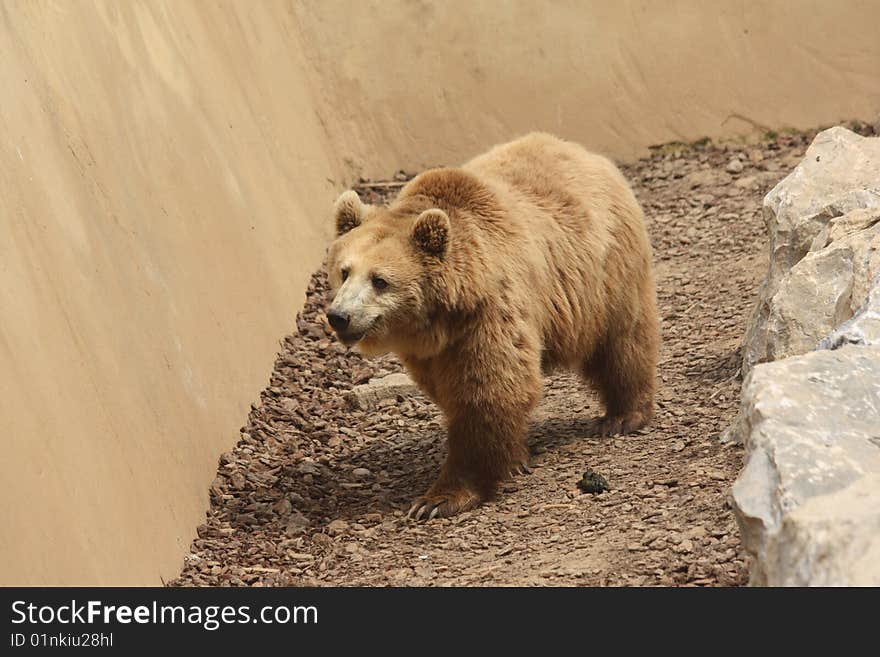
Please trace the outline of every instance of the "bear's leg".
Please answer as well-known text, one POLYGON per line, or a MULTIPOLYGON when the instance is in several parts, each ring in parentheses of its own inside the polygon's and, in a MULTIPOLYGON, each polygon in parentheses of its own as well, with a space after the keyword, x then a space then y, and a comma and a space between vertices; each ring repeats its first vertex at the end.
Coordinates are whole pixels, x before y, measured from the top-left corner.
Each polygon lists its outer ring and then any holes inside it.
POLYGON ((597 432, 601 435, 625 434, 643 428, 653 417, 658 337, 656 323, 648 319, 636 323, 629 332, 610 335, 585 364, 584 374, 597 387, 605 407, 605 415, 598 421, 597 432))
POLYGON ((529 472, 526 433, 529 409, 479 409, 469 408, 449 422, 448 455, 438 477, 426 493, 415 500, 407 515, 418 520, 451 516, 474 507, 492 496, 498 483, 514 474, 529 472))
POLYGON ((529 472, 526 438, 529 413, 537 403, 541 393, 540 352, 536 349, 511 349, 505 358, 495 351, 491 362, 486 362, 485 355, 473 363, 464 363, 458 373, 462 376, 455 384, 455 401, 445 408, 448 425, 448 455, 439 475, 426 494, 418 498, 407 514, 417 519, 428 519, 438 516, 449 516, 474 507, 491 496, 499 483, 514 474, 529 472))

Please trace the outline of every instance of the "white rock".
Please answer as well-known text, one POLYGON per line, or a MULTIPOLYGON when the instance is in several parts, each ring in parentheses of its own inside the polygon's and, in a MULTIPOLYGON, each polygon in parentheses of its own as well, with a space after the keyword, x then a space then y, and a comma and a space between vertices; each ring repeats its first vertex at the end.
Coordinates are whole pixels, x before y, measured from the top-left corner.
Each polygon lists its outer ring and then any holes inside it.
POLYGON ((774 350, 767 347, 774 334, 768 326, 773 300, 789 271, 809 253, 814 241, 829 225, 837 218, 859 209, 880 210, 880 139, 862 137, 844 128, 836 127, 822 132, 816 137, 798 166, 764 198, 764 213, 770 234, 770 260, 768 274, 760 289, 758 302, 751 319, 744 344, 743 373, 747 373, 755 363, 767 360, 774 350))
POLYGON ((748 461, 733 488, 733 501, 745 548, 753 555, 751 583, 759 585, 880 585, 880 388, 880 347, 846 346, 834 351, 820 351, 754 367, 744 385, 742 403, 748 461))
POLYGON ((744 167, 743 163, 737 158, 732 158, 729 162, 726 167, 726 171, 730 173, 737 174, 742 172, 744 167))
POLYGON ((796 264, 788 275, 782 280, 776 293, 771 301, 769 315, 766 322, 766 338, 764 350, 760 355, 759 361, 776 360, 812 350, 820 340, 851 315, 849 304, 852 292, 852 252, 847 249, 837 249, 830 252, 822 252, 814 257, 809 257, 796 264))
POLYGON ((403 373, 395 373, 376 379, 372 379, 366 384, 355 386, 346 396, 347 400, 353 407, 365 410, 376 407, 381 400, 411 397, 420 393, 418 388, 409 376, 403 373))
POLYGON ((865 229, 848 233, 830 230, 836 239, 823 248, 810 252, 781 278, 776 292, 768 305, 768 315, 764 326, 763 351, 753 353, 761 361, 772 361, 813 350, 819 342, 852 317, 866 302, 871 283, 880 273, 880 209, 874 212, 878 222, 865 229))
POLYGON ((828 336, 822 340, 818 346, 819 349, 836 349, 847 344, 862 345, 880 345, 880 274, 874 279, 872 288, 863 306, 856 312, 852 318, 840 326, 828 336))
POLYGON ((820 133, 797 168, 765 197, 764 209, 771 235, 771 264, 744 342, 744 380, 740 414, 722 438, 744 441, 748 454, 746 466, 734 486, 732 496, 745 547, 753 555, 751 583, 762 585, 880 585, 880 139, 864 139, 840 127, 820 133))

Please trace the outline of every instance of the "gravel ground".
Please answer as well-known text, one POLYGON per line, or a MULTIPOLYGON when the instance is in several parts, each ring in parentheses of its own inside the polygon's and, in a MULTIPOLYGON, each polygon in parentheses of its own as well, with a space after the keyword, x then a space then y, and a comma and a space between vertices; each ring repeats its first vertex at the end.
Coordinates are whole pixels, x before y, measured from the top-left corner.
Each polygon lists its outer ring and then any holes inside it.
MULTIPOLYGON (((634 435, 602 439, 590 434, 590 421, 602 413, 597 400, 575 376, 564 374, 547 378, 544 399, 533 419, 529 438, 535 472, 507 482, 496 500, 453 518, 418 524, 403 517, 413 498, 427 489, 444 457, 444 434, 438 409, 420 396, 387 400, 374 411, 351 410, 344 393, 353 386, 402 369, 392 357, 368 361, 337 344, 323 318, 327 287, 324 271, 315 273, 294 334, 285 337, 269 385, 250 414, 236 448, 222 456, 210 491, 212 503, 175 585, 455 585, 741 585, 747 580, 747 564, 726 495, 742 464, 742 448, 721 444, 717 438, 735 414, 739 393, 739 345, 766 263, 766 237, 760 206, 763 195, 796 165, 813 134, 770 135, 755 145, 702 143, 658 147, 646 158, 624 168, 647 215, 654 248, 663 339, 659 372, 658 412, 652 426, 634 435), (605 477, 612 489, 599 495, 581 493, 576 484, 587 468, 605 477)), ((396 191, 393 182, 360 188, 365 200, 378 203, 396 191)))

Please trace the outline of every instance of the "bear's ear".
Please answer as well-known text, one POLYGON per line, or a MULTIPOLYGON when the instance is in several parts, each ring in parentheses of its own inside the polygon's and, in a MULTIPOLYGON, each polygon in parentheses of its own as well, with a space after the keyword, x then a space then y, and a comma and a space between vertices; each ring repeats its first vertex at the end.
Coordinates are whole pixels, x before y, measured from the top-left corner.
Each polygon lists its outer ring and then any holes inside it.
POLYGON ((340 195, 335 204, 334 213, 336 230, 337 236, 341 236, 361 224, 365 213, 365 207, 356 192, 349 190, 340 195))
POLYGON ((448 245, 450 226, 449 216, 444 211, 435 208, 424 211, 417 218, 413 227, 411 238, 414 245, 420 250, 434 257, 441 258, 445 255, 448 245))

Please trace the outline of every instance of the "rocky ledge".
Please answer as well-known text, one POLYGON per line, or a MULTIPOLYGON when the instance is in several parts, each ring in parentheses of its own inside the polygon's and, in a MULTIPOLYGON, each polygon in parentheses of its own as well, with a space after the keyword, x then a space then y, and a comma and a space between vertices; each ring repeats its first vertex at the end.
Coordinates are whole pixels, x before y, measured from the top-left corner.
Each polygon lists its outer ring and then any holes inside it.
POLYGON ((743 385, 740 417, 727 436, 745 442, 747 463, 731 492, 745 547, 752 557, 751 583, 757 585, 880 585, 880 138, 864 138, 842 127, 820 132, 795 170, 766 196, 763 207, 771 239, 770 266, 743 344, 743 385))

